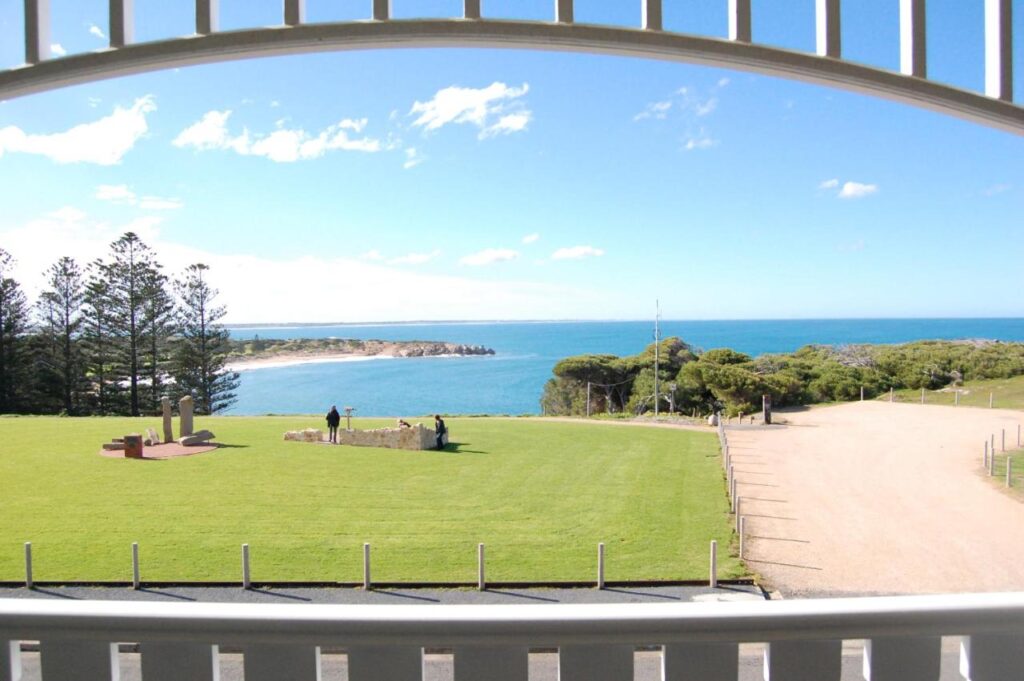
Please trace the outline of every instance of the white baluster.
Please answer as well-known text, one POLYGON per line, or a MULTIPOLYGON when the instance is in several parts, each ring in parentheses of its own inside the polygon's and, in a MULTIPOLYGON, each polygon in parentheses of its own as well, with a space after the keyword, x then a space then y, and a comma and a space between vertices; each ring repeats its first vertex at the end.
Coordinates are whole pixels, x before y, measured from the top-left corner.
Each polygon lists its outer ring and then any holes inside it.
POLYGON ((559 681, 632 681, 634 672, 634 647, 627 645, 597 645, 574 644, 559 647, 559 681))
POLYGON ((41 677, 47 681, 80 681, 84 679, 91 681, 118 681, 120 676, 117 644, 98 641, 91 641, 64 639, 43 639, 40 644, 41 677))
POLYGON ((306 5, 305 0, 285 0, 284 5, 284 24, 290 26, 298 26, 305 22, 305 15, 306 5))
POLYGON ((208 35, 218 31, 219 9, 219 0, 196 0, 195 10, 196 18, 196 33, 200 35, 208 35))
MULTIPOLYGON (((729 29, 728 34, 730 40, 742 42, 752 42, 751 0, 729 0, 728 7, 728 13, 729 29)), ((724 437, 724 425, 722 431, 724 437)))
POLYGON ((50 0, 25 0, 24 26, 25 30, 25 61, 29 64, 35 64, 50 58, 50 0))
POLYGON ((863 655, 863 676, 868 681, 935 681, 940 676, 941 641, 940 637, 889 637, 866 640, 863 655))
POLYGON ((573 0, 555 0, 555 20, 557 23, 572 24, 574 21, 574 4, 573 0))
POLYGON ((842 642, 838 640, 826 640, 824 641, 778 641, 769 644, 764 655, 764 681, 839 681, 841 674, 841 662, 842 642))
POLYGON ((321 681, 320 647, 305 645, 261 644, 243 647, 244 663, 244 681, 321 681))
POLYGON ((142 678, 147 681, 219 681, 219 669, 218 646, 191 642, 144 642, 140 644, 142 678))
POLYGON ((1024 637, 1017 635, 984 634, 966 637, 961 645, 960 673, 968 681, 1005 681, 1011 679, 1019 679, 1024 665, 1024 637))
POLYGON ((109 0, 109 28, 110 32, 109 39, 110 47, 115 48, 123 47, 133 42, 134 36, 134 0, 109 0))
POLYGON ((738 677, 738 643, 708 643, 679 643, 665 645, 663 657, 663 681, 735 681, 738 677))
POLYGON ((373 0, 373 19, 379 21, 386 21, 390 19, 392 10, 391 7, 391 0, 373 0))
POLYGON ((454 681, 479 681, 485 679, 489 681, 528 681, 528 648, 523 646, 490 647, 478 646, 455 646, 454 651, 454 681))
POLYGON ((348 681, 421 681, 423 674, 422 649, 418 647, 400 646, 358 646, 348 649, 348 681))
POLYGON ((22 671, 20 645, 20 641, 0 641, 0 681, 20 681, 22 678, 22 671))
POLYGON ((663 29, 662 8, 662 0, 642 0, 642 10, 641 25, 645 30, 659 31, 663 29))
POLYGON ((481 0, 464 0, 464 6, 463 17, 466 19, 481 19, 481 0))
POLYGON ((910 75, 922 78, 927 78, 926 26, 925 17, 925 0, 900 0, 900 71, 905 75, 910 75))

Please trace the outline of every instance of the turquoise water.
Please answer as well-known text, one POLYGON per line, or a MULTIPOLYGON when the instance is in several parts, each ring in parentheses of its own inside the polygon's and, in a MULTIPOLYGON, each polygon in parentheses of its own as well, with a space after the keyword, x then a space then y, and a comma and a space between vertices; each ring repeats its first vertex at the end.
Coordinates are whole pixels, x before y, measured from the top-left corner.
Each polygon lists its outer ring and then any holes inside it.
MULTIPOLYGON (((444 358, 410 358, 312 364, 243 371, 236 405, 227 413, 243 415, 273 413, 325 413, 332 404, 353 406, 363 416, 414 416, 436 413, 538 414, 541 393, 555 363, 566 356, 587 353, 636 354, 653 340, 653 322, 626 322, 449 323, 296 327, 231 328, 234 338, 315 338, 332 337, 397 340, 429 340, 484 345, 497 351, 495 356, 444 358)), ((770 320, 702 321, 662 321, 661 336, 678 336, 697 348, 729 347, 752 355, 792 351, 806 344, 897 343, 923 339, 984 338, 1024 342, 1024 319, 770 320)))

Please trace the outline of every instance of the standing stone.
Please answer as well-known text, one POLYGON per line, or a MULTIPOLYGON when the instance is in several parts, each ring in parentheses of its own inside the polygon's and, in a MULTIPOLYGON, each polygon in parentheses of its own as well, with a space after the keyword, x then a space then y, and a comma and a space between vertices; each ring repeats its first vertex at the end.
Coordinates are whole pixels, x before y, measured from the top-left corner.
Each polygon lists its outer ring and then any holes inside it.
POLYGON ((180 432, 179 437, 185 437, 193 434, 193 400, 191 396, 184 396, 179 402, 179 423, 180 432))
POLYGON ((161 402, 163 421, 163 442, 172 442, 174 439, 173 431, 172 414, 171 402, 168 396, 161 397, 161 402))

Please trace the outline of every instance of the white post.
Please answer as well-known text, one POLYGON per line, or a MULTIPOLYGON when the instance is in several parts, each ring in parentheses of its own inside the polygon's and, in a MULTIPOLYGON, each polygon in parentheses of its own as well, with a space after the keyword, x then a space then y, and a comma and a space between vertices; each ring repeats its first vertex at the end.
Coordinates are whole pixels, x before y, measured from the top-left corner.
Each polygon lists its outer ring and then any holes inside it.
POLYGON ((485 547, 484 543, 478 543, 478 590, 483 591, 486 589, 485 582, 485 547))
POLYGON ((196 33, 200 35, 208 35, 218 30, 219 8, 219 0, 196 0, 196 33))
POLYGON ((741 517, 739 521, 739 558, 744 560, 745 554, 744 538, 745 532, 745 518, 741 517))
POLYGON ((905 75, 923 78, 927 77, 926 27, 925 14, 925 0, 900 0, 900 72, 905 75))
POLYGON ((818 56, 836 58, 841 58, 840 4, 840 0, 816 0, 816 51, 818 56))
POLYGON ((713 588, 717 588, 717 544, 716 540, 711 540, 710 545, 710 559, 709 582, 709 586, 713 588))
POLYGON ((728 36, 730 40, 750 43, 752 39, 751 0, 728 0, 728 36))
POLYGON ((363 560, 364 574, 363 587, 366 591, 371 589, 370 555, 370 543, 364 543, 363 548, 363 560))
POLYGON ((134 0, 109 0, 109 41, 110 47, 115 48, 123 47, 133 42, 134 22, 134 0))
POLYGON ((921 404, 925 404, 925 390, 923 387, 921 390, 921 404))
POLYGON ((642 0, 642 4, 641 8, 642 12, 641 23, 643 29, 647 30, 658 31, 662 30, 662 4, 661 0, 642 0))
POLYGON ((731 511, 736 514, 737 511, 737 506, 736 483, 736 479, 737 478, 733 477, 730 488, 731 506, 731 511))
POLYGON ((986 469, 988 468, 989 450, 989 444, 987 440, 985 442, 983 460, 983 464, 986 469))
POLYGON ((954 406, 958 406, 959 405, 960 397, 960 391, 958 388, 955 392, 955 401, 954 406))
POLYGON ((864 388, 862 385, 860 388, 860 401, 864 401, 865 391, 864 393, 864 388))
POLYGON ((1012 16, 1011 12, 1012 0, 985 0, 985 95, 1009 102, 1013 102, 1012 16))
POLYGON ((25 577, 26 588, 33 589, 34 585, 32 571, 32 551, 31 542, 25 542, 24 546, 25 570, 26 579, 25 577))
POLYGON ((25 45, 25 63, 30 64, 36 64, 51 57, 50 24, 50 0, 26 0, 24 7, 25 45))
POLYGON ((994 404, 994 393, 990 392, 989 407, 989 408, 993 408, 994 404))
POLYGON ((889 399, 890 403, 894 402, 894 388, 890 386, 890 394, 889 399))
POLYGON ((140 589, 140 577, 139 554, 138 542, 133 542, 132 547, 133 582, 133 589, 138 590, 140 589))
POLYGON ((1002 429, 1001 430, 1001 451, 1004 452, 1006 451, 1006 437, 1005 428, 1004 428, 1002 429))
POLYGON ((572 24, 574 20, 573 4, 573 0, 555 0, 555 20, 557 23, 572 24))
POLYGON ((249 550, 249 545, 246 543, 242 545, 242 573, 243 589, 247 590, 251 588, 249 550))
POLYGON ((742 498, 737 496, 736 501, 736 508, 735 512, 736 524, 736 530, 738 533, 740 526, 741 510, 742 498))
POLYGON ((1012 457, 1008 456, 1006 462, 1006 487, 1012 487, 1012 457))
POLYGON ((603 542, 598 544, 598 552, 597 556, 598 560, 597 571, 597 589, 604 589, 605 585, 605 545, 603 542))

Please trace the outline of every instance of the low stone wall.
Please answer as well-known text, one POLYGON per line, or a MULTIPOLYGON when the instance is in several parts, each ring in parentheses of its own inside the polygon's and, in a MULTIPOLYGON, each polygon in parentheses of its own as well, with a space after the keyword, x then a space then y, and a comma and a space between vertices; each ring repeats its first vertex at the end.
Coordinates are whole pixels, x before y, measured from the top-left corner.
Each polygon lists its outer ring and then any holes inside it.
MULTIPOLYGON (((436 445, 436 433, 434 429, 424 427, 421 423, 407 428, 387 428, 367 430, 338 430, 338 444, 356 446, 402 449, 415 451, 433 449, 436 445)), ((324 442, 326 438, 324 431, 317 429, 309 429, 301 431, 288 431, 283 438, 287 440, 309 442, 324 442)), ((442 437, 443 444, 448 445, 448 433, 442 437)))

